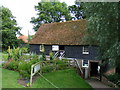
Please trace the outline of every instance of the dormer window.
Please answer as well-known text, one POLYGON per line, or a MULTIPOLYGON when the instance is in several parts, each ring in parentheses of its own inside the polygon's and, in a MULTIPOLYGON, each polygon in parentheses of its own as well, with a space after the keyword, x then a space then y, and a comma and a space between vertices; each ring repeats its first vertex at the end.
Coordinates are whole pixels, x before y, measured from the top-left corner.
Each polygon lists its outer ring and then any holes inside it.
POLYGON ((88 46, 83 46, 83 54, 89 54, 88 46))

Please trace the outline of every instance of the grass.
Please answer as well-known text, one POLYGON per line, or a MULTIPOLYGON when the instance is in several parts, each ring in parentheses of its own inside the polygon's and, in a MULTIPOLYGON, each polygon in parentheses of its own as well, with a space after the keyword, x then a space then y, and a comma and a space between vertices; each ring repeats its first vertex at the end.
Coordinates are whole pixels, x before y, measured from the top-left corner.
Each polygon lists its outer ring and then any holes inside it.
MULTIPOLYGON (((53 84, 59 88, 91 88, 91 86, 84 81, 86 80, 84 80, 77 74, 76 73, 74 69, 68 69, 66 70, 61 70, 56 72, 52 72, 44 74, 43 76, 53 83, 53 84)), ((33 83, 32 88, 56 88, 53 86, 44 79, 45 78, 40 77, 35 81, 37 82, 33 83)))
MULTIPOLYGON (((53 83, 53 84, 59 88, 87 88, 92 89, 90 85, 88 84, 77 74, 76 73, 74 69, 69 69, 65 70, 61 70, 56 72, 52 72, 44 74, 43 76, 53 83)), ((3 69, 2 70, 2 87, 5 88, 24 88, 23 86, 18 84, 17 81, 17 80, 19 77, 19 73, 14 71, 3 69)), ((29 88, 56 88, 53 86, 43 78, 42 77, 38 77, 38 79, 31 85, 33 86, 29 88)), ((1 67, 0 69, 1 71, 1 67)))
MULTIPOLYGON (((17 79, 19 78, 19 73, 14 71, 11 71, 6 69, 2 69, 2 88, 23 88, 23 86, 22 86, 17 83, 17 79)), ((0 67, 0 69, 1 69, 1 68, 0 67)))

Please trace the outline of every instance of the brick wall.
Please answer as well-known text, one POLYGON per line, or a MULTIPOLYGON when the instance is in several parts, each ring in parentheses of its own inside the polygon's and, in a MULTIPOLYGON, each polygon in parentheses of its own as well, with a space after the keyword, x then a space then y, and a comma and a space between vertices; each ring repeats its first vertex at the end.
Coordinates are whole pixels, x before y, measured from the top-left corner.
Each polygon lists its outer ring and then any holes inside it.
POLYGON ((113 68, 109 69, 107 72, 103 73, 106 75, 115 74, 116 70, 115 68, 113 68))

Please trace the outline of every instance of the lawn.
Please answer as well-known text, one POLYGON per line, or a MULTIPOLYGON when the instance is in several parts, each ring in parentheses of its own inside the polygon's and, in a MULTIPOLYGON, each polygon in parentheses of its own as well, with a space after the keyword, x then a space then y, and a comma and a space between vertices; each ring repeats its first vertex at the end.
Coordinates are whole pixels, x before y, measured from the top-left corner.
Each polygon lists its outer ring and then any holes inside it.
MULTIPOLYGON (((90 88, 92 87, 88 84, 77 74, 76 73, 74 69, 68 69, 66 70, 61 70, 56 72, 52 72, 44 74, 43 76, 53 83, 53 84, 59 88, 90 88)), ((4 69, 2 71, 3 76, 2 74, 2 87, 5 88, 24 88, 23 86, 18 84, 17 82, 18 76, 19 78, 19 73, 17 72, 12 71, 4 69)), ((33 84, 31 88, 56 88, 53 86, 43 78, 42 77, 38 77, 38 78, 33 84)))
MULTIPOLYGON (((6 69, 2 69, 2 88, 23 88, 23 86, 22 86, 17 83, 17 79, 19 78, 19 73, 17 72, 11 71, 6 69)), ((1 69, 1 68, 0 67, 0 69, 1 69)))
MULTIPOLYGON (((56 72, 52 72, 44 74, 43 76, 53 83, 53 84, 59 88, 91 88, 91 86, 86 83, 85 80, 84 80, 77 74, 76 73, 74 69, 67 69, 65 70, 61 70, 56 72)), ((45 78, 39 77, 36 81, 32 86, 34 88, 56 88, 53 86, 44 79, 45 78)))

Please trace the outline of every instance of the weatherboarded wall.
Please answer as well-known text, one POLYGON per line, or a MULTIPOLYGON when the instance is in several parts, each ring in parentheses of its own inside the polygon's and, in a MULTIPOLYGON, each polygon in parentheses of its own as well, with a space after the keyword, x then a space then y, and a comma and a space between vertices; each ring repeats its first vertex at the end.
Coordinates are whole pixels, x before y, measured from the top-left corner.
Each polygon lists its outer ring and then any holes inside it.
POLYGON ((91 46, 87 49, 89 49, 89 54, 84 54, 82 53, 83 49, 83 46, 81 45, 74 45, 76 46, 70 45, 72 46, 65 46, 65 50, 66 54, 65 53, 66 57, 71 58, 83 59, 90 60, 96 60, 97 54, 97 47, 95 46, 91 46))
MULTIPOLYGON (((40 45, 38 44, 30 44, 30 52, 38 54, 40 54, 40 45)), ((44 45, 45 50, 45 54, 48 55, 50 54, 48 53, 52 50, 52 46, 50 45, 44 45)))
MULTIPOLYGON (((90 46, 89 49, 89 54, 84 54, 82 53, 83 49, 82 51, 83 47, 83 45, 64 45, 65 55, 65 57, 70 58, 84 59, 89 60, 96 60, 97 54, 97 47, 95 46, 90 46)), ((38 44, 30 44, 30 52, 34 52, 35 53, 40 54, 39 47, 41 46, 38 44)), ((49 53, 52 49, 52 45, 44 45, 45 49, 46 56, 47 55, 49 55, 49 53)))

